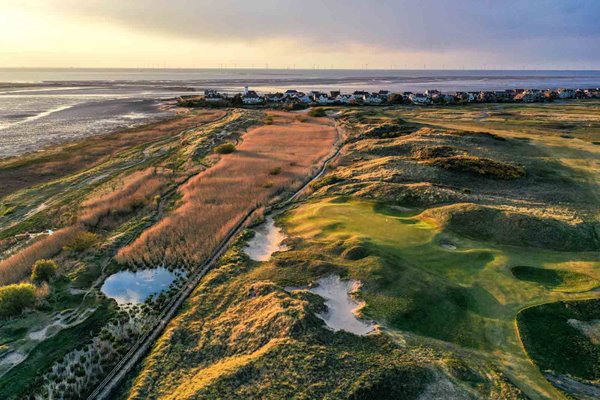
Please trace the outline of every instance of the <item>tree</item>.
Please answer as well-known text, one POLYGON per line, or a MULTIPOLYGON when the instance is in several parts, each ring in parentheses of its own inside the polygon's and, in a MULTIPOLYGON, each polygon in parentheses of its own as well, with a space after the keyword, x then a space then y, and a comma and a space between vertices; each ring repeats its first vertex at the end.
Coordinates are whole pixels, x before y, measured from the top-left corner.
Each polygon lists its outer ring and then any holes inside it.
POLYGON ((46 259, 42 259, 35 262, 33 266, 33 270, 31 275, 31 279, 33 283, 50 282, 55 276, 58 268, 56 263, 52 260, 46 259))
POLYGON ((15 284, 0 287, 0 318, 7 318, 19 315, 26 309, 34 306, 36 301, 35 288, 32 284, 25 283, 15 284))

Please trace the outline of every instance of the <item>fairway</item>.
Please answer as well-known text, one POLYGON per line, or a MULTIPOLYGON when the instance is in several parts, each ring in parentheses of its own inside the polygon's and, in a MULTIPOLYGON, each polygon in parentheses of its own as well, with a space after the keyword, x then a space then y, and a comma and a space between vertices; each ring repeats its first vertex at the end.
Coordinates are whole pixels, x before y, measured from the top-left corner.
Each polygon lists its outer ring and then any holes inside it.
POLYGON ((533 369, 521 344, 515 326, 515 318, 520 310, 531 305, 567 299, 585 298, 596 285, 600 268, 599 254, 579 252, 563 252, 498 245, 492 242, 479 242, 444 231, 421 219, 419 210, 395 210, 373 202, 335 198, 326 198, 305 203, 284 218, 284 226, 289 235, 303 237, 302 257, 325 258, 334 265, 343 266, 347 276, 364 282, 360 297, 367 302, 362 314, 392 329, 417 335, 416 342, 431 343, 431 339, 439 339, 483 352, 500 364, 512 365, 512 374, 521 369, 527 376, 525 380, 543 382, 543 377, 533 369), (537 275, 559 276, 563 278, 558 285, 545 285, 534 279, 525 279, 521 268, 518 280, 512 267, 519 265, 536 265, 537 275), (362 257, 354 260, 344 256, 344 248, 355 246, 357 242, 364 248, 362 257), (329 250, 326 257, 322 256, 324 248, 329 250), (562 273, 562 269, 570 269, 568 274, 562 273))

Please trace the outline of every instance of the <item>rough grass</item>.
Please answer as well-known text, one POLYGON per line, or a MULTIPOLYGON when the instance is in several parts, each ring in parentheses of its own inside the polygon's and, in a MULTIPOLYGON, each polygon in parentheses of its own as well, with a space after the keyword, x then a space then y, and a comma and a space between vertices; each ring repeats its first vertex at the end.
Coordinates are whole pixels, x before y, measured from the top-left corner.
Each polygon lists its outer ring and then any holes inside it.
POLYGON ((572 271, 537 268, 528 266, 514 266, 511 270, 514 276, 518 279, 523 281, 532 282, 543 286, 551 290, 566 292, 583 292, 591 290, 600 285, 600 282, 588 275, 572 271))
POLYGON ((199 265, 226 234, 248 211, 257 206, 265 205, 281 192, 299 186, 314 169, 319 160, 330 152, 337 133, 328 120, 312 118, 305 123, 296 122, 291 114, 280 112, 272 112, 273 124, 251 129, 244 137, 236 152, 223 157, 215 166, 191 179, 180 190, 182 195, 181 206, 156 225, 143 233, 133 244, 121 250, 118 255, 118 260, 123 263, 158 265, 163 263, 189 267, 199 265), (270 173, 277 169, 279 174, 270 173))
MULTIPOLYGON (((313 314, 322 309, 322 299, 305 292, 288 293, 265 278, 267 265, 257 265, 241 255, 237 247, 226 255, 221 267, 209 273, 194 293, 183 312, 173 321, 145 362, 129 393, 128 399, 256 398, 273 399, 289 398, 406 399, 418 398, 439 380, 453 381, 467 375, 477 383, 476 391, 485 397, 499 395, 498 382, 488 378, 497 372, 490 369, 484 372, 477 366, 463 366, 447 372, 439 367, 443 357, 428 349, 409 350, 398 346, 384 334, 360 337, 342 332, 334 333, 323 328, 323 322, 313 314)), ((518 389, 503 392, 502 398, 511 399, 518 398, 518 389)), ((275 271, 274 279, 285 279, 287 270, 275 271)), ((466 394, 460 386, 449 383, 459 393, 466 394)))
POLYGON ((580 321, 600 320, 600 299, 582 301, 558 302, 528 308, 519 313, 517 320, 522 340, 529 354, 542 370, 551 370, 561 374, 569 374, 576 377, 591 380, 600 379, 600 345, 592 343, 589 337, 568 323, 571 318, 580 321))
POLYGON ((148 169, 132 173, 125 178, 120 188, 113 188, 110 192, 93 196, 85 201, 81 206, 79 217, 79 221, 89 228, 103 227, 113 227, 137 209, 150 205, 154 202, 155 196, 160 195, 162 191, 169 182, 169 172, 165 170, 153 168, 148 169))
POLYGON ((452 171, 468 173, 481 176, 509 180, 516 179, 525 176, 525 170, 523 167, 510 164, 486 158, 470 156, 459 155, 455 156, 434 158, 425 162, 431 165, 452 171))
POLYGON ((439 227, 471 238, 503 244, 522 246, 528 246, 566 251, 599 251, 600 243, 595 232, 597 223, 576 223, 572 224, 549 217, 543 218, 520 213, 472 204, 455 204, 453 205, 429 209, 420 216, 424 220, 434 221, 439 227))

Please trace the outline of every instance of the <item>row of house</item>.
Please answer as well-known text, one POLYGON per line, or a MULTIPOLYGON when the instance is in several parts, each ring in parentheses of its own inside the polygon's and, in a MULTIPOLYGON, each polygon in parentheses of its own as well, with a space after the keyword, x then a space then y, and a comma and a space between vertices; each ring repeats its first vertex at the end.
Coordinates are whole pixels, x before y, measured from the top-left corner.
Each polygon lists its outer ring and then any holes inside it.
POLYGON ((440 104, 485 103, 516 102, 539 102, 557 99, 594 98, 600 98, 600 88, 584 89, 560 89, 554 90, 524 89, 513 89, 501 91, 478 91, 443 93, 438 90, 427 90, 423 93, 404 92, 400 93, 391 93, 385 89, 373 93, 357 90, 350 94, 344 94, 339 91, 332 91, 328 93, 317 91, 311 91, 307 93, 292 89, 283 92, 260 94, 246 86, 242 92, 232 97, 226 94, 211 89, 204 91, 204 101, 211 103, 231 102, 236 99, 245 105, 284 104, 297 103, 327 105, 345 105, 356 104, 371 105, 412 103, 418 105, 440 104))

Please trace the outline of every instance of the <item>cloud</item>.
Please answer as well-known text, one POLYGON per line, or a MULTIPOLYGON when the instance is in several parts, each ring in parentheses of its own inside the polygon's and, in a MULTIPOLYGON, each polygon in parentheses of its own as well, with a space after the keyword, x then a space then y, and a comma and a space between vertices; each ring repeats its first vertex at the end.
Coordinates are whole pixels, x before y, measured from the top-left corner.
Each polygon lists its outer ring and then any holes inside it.
POLYGON ((50 2, 39 0, 20 0, 31 7, 47 7, 48 11, 78 19, 115 25, 135 32, 179 40, 228 44, 241 43, 253 46, 259 51, 263 41, 268 40, 290 43, 289 52, 322 53, 329 51, 371 49, 369 53, 419 52, 447 56, 451 54, 466 54, 479 55, 493 62, 531 62, 531 60, 560 61, 565 57, 590 63, 600 61, 600 23, 600 1, 592 0, 501 0, 262 0, 85 0, 57 0, 50 2))
POLYGON ((218 40, 258 40, 268 37, 283 37, 304 41, 328 43, 374 43, 400 50, 412 50, 472 47, 522 41, 542 37, 549 40, 588 37, 599 38, 600 2, 593 0, 539 0, 531 1, 509 0, 497 1, 483 0, 387 0, 366 1, 362 0, 263 0, 257 1, 235 0, 174 0, 164 1, 132 0, 64 0, 52 2, 52 7, 67 13, 74 13, 147 31, 192 38, 218 40))

